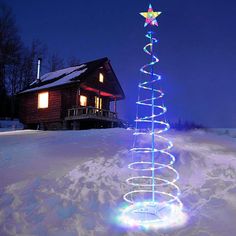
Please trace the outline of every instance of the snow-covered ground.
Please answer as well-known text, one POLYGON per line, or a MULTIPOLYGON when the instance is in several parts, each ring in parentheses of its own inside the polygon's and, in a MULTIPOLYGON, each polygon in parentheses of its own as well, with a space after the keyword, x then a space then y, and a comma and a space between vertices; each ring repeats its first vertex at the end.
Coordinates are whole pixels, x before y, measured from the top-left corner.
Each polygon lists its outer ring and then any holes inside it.
POLYGON ((235 129, 231 128, 212 128, 208 129, 209 132, 213 132, 218 134, 221 135, 227 135, 231 137, 236 138, 236 129, 234 128, 235 129))
POLYGON ((10 131, 15 130, 19 130, 23 129, 23 124, 20 123, 19 120, 15 119, 16 120, 12 120, 8 119, 10 120, 0 120, 0 132, 10 131))
POLYGON ((181 178, 178 184, 183 192, 181 198, 189 217, 188 223, 181 228, 158 232, 152 231, 147 232, 135 231, 119 227, 115 222, 116 211, 122 201, 122 196, 126 190, 125 179, 129 173, 126 166, 129 162, 129 149, 133 142, 132 130, 118 129, 106 129, 102 130, 72 131, 32 131, 28 130, 5 132, 0 133, 0 235, 31 235, 74 236, 134 235, 141 236, 147 235, 172 236, 236 236, 236 137, 225 133, 220 135, 213 132, 198 131, 186 132, 170 131, 168 135, 175 145, 173 151, 176 155, 177 159, 175 167, 179 171, 181 178))

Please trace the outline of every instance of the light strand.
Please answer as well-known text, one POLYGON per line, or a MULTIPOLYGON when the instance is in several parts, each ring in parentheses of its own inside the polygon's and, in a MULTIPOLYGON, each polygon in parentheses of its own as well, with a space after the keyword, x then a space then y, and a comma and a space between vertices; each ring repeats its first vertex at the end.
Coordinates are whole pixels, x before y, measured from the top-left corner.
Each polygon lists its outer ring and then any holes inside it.
POLYGON ((146 35, 150 42, 143 48, 144 52, 151 57, 151 62, 141 67, 140 72, 149 79, 139 83, 139 94, 137 103, 137 116, 135 120, 136 124, 134 135, 135 136, 133 147, 130 151, 134 161, 127 166, 132 171, 133 175, 126 180, 127 183, 132 189, 123 196, 124 200, 130 205, 123 210, 121 217, 123 221, 132 226, 152 227, 154 225, 157 227, 168 226, 167 222, 173 221, 177 214, 181 215, 183 205, 179 198, 181 192, 176 183, 179 178, 179 174, 173 166, 175 162, 175 156, 169 152, 174 144, 167 138, 160 135, 170 129, 170 124, 163 118, 165 113, 167 112, 167 108, 160 102, 164 96, 164 92, 159 88, 159 81, 163 78, 154 72, 154 65, 160 61, 154 54, 153 46, 158 42, 153 36, 155 32, 149 31, 146 35))

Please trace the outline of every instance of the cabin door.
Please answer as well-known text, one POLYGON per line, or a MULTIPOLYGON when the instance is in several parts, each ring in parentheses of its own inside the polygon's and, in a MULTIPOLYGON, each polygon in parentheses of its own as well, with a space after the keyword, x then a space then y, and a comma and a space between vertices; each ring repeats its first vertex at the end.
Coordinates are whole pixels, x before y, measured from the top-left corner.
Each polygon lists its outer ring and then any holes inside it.
POLYGON ((102 109, 102 98, 100 98, 97 96, 95 96, 95 108, 100 109, 102 109))

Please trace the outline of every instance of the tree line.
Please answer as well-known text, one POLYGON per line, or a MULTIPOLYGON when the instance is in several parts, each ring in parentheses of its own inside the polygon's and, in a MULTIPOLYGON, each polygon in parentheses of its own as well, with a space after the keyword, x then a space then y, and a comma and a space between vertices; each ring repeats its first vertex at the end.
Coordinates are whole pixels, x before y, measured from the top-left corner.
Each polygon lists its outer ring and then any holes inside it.
POLYGON ((196 122, 183 121, 180 119, 176 122, 170 122, 170 127, 176 130, 183 131, 193 130, 200 129, 205 129, 205 127, 203 125, 195 123, 196 122))
POLYGON ((58 70, 68 66, 74 66, 80 63, 78 58, 73 56, 66 61, 56 52, 50 52, 47 47, 46 44, 36 39, 32 41, 31 45, 25 45, 20 36, 19 29, 17 26, 15 18, 11 8, 4 3, 0 3, 0 117, 17 117, 17 108, 16 94, 20 91, 26 88, 36 79, 37 71, 37 62, 38 58, 43 58, 43 71, 48 72, 58 70))

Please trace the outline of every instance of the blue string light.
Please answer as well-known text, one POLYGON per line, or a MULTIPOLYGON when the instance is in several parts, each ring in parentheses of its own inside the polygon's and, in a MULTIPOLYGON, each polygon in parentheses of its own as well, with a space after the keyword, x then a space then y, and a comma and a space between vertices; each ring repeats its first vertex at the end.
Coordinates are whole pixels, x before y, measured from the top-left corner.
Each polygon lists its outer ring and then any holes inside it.
MULTIPOLYGON (((163 104, 162 100, 164 93, 160 88, 159 83, 162 77, 154 72, 154 66, 159 60, 154 54, 154 45, 158 43, 153 31, 148 31, 146 36, 150 42, 142 49, 151 59, 149 63, 141 67, 140 71, 144 76, 144 80, 139 83, 139 95, 137 103, 137 115, 135 120, 136 124, 134 135, 134 140, 133 147, 130 151, 133 160, 128 166, 133 175, 126 180, 131 190, 124 195, 124 200, 130 205, 123 209, 120 219, 125 225, 132 226, 140 226, 146 228, 153 227, 157 228, 168 227, 175 225, 181 224, 186 220, 182 211, 183 205, 179 198, 180 194, 180 190, 176 183, 179 178, 179 174, 172 165, 175 163, 175 156, 169 152, 173 145, 168 138, 164 137, 163 133, 169 130, 170 126, 164 117, 167 109, 163 104)), ((155 13, 151 10, 149 5, 149 11, 155 13)))

